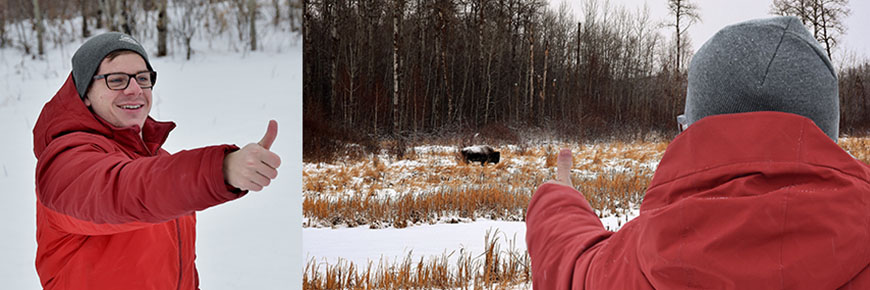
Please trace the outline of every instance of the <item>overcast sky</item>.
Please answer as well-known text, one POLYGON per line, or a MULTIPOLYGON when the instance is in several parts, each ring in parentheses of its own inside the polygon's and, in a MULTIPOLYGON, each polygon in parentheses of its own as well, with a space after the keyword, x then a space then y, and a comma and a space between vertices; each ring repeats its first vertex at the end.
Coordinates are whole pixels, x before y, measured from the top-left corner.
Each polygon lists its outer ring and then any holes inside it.
MULTIPOLYGON (((692 25, 689 29, 694 50, 698 48, 717 31, 725 26, 746 20, 774 16, 769 13, 772 0, 696 0, 692 1, 698 5, 702 22, 692 25)), ((852 13, 845 22, 847 29, 840 43, 840 47, 834 54, 834 59, 839 60, 843 51, 850 51, 865 59, 870 59, 870 18, 870 1, 864 0, 851 0, 849 4, 852 13)), ((669 18, 667 7, 667 0, 609 0, 612 6, 622 5, 632 11, 642 7, 646 3, 649 8, 652 19, 665 20, 669 18)), ((553 9, 557 9, 561 3, 565 2, 574 13, 575 19, 579 19, 581 4, 584 0, 549 0, 553 9)), ((602 4, 605 0, 599 0, 602 4)), ((670 37, 670 32, 666 35, 670 37)))

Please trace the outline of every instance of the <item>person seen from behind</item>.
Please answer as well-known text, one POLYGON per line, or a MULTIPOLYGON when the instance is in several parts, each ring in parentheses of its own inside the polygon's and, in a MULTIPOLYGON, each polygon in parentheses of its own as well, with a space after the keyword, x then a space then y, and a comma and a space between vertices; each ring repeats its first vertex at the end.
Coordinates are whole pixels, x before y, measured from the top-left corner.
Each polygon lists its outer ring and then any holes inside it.
POLYGON ((684 121, 688 127, 669 144, 646 191, 638 216, 615 232, 606 231, 583 195, 573 188, 570 177, 573 157, 567 148, 559 153, 556 179, 539 186, 527 210, 527 241, 535 289, 870 289, 870 168, 836 145, 839 128, 838 79, 829 59, 799 20, 791 16, 745 21, 723 28, 700 48, 690 63, 684 121))
POLYGON ((176 124, 156 121, 149 116, 157 74, 151 66, 145 49, 131 36, 113 31, 89 38, 72 56, 72 73, 51 100, 45 104, 33 129, 34 153, 37 159, 36 172, 37 250, 35 264, 43 289, 125 289, 130 290, 199 289, 199 283, 195 260, 196 212, 244 196, 249 190, 260 191, 276 178, 280 157, 269 150, 277 134, 277 122, 270 121, 263 139, 240 148, 234 145, 209 146, 170 154, 161 147, 176 124))

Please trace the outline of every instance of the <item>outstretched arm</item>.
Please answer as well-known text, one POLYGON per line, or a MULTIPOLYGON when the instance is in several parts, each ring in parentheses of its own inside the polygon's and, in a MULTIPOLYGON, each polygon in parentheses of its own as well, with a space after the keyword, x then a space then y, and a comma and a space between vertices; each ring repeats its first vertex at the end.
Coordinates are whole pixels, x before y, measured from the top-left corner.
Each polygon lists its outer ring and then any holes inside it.
POLYGON ((101 136, 83 133, 73 133, 55 140, 40 158, 37 173, 37 195, 41 204, 47 209, 42 213, 54 216, 55 225, 66 232, 90 235, 108 234, 132 230, 155 223, 165 222, 242 196, 245 190, 259 190, 278 174, 276 169, 280 163, 279 157, 267 149, 275 138, 277 127, 273 120, 261 145, 252 143, 240 150, 235 146, 228 145, 212 146, 182 151, 172 155, 164 154, 152 157, 132 158, 114 148, 115 144, 101 136), (256 178, 259 188, 243 182, 256 178), (240 163, 226 162, 231 156, 239 157, 240 163))
POLYGON ((540 186, 534 195, 527 211, 526 223, 527 229, 526 239, 532 265, 533 283, 535 289, 585 289, 587 269, 591 260, 602 241, 607 239, 613 233, 606 230, 582 194, 573 188, 570 176, 570 169, 572 165, 572 158, 570 149, 562 149, 559 154, 557 164, 557 178, 540 186))

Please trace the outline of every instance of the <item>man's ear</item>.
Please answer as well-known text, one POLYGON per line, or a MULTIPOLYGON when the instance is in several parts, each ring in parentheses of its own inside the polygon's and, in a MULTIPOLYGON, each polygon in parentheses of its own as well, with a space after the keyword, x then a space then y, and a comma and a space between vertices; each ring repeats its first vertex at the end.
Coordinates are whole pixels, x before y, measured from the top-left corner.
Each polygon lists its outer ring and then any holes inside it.
POLYGON ((87 94, 83 99, 83 101, 86 106, 86 107, 90 107, 91 105, 91 100, 90 102, 89 97, 87 94))

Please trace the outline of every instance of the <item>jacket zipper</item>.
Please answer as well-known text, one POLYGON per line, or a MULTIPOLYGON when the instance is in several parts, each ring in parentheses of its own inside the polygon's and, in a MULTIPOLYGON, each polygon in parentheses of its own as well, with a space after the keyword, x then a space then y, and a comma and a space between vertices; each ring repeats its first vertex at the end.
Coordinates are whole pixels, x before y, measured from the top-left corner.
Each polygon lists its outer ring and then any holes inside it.
POLYGON ((176 219, 175 222, 177 232, 178 246, 179 268, 178 280, 177 289, 179 290, 181 289, 182 281, 183 268, 182 243, 181 234, 180 230, 179 219, 176 219))

